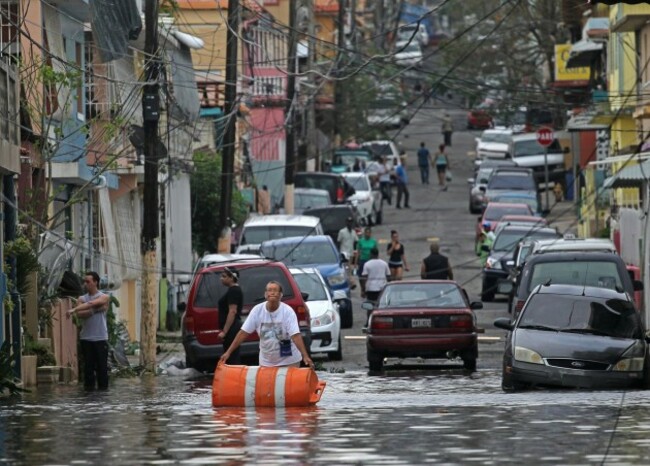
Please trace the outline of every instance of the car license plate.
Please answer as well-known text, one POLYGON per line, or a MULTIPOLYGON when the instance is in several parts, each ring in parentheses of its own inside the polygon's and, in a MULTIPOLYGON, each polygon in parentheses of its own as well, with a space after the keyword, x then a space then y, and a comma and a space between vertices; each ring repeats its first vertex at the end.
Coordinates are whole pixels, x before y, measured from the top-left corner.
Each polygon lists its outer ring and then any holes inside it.
POLYGON ((418 328, 431 327, 431 323, 432 321, 431 319, 421 318, 415 318, 411 320, 411 324, 412 328, 418 328))

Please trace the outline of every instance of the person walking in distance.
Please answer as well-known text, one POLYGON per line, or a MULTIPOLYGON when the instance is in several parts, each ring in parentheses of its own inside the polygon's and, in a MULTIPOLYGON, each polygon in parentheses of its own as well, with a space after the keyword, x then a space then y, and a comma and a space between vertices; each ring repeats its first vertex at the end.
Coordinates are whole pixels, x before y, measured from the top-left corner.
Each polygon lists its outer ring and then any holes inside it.
POLYGON ((425 146, 425 142, 420 142, 420 148, 417 153, 418 161, 418 166, 420 171, 421 179, 422 184, 429 184, 429 174, 430 154, 429 150, 425 146))
POLYGON ((445 151, 445 145, 441 144, 438 151, 434 157, 434 161, 437 173, 439 185, 442 186, 443 191, 447 191, 446 176, 447 170, 450 170, 449 160, 445 151))
POLYGON ((452 120, 449 114, 446 111, 442 119, 442 123, 441 128, 444 138, 444 145, 448 147, 452 147, 452 142, 453 124, 452 120))
MULTIPOLYGON (((387 283, 391 278, 391 272, 387 263, 383 260, 379 258, 379 252, 377 248, 373 248, 371 251, 371 259, 364 264, 364 267, 360 278, 363 290, 365 290, 365 294, 366 300, 370 301, 376 304, 381 292, 387 283)), ((369 318, 371 311, 368 310, 367 319, 369 318)))
MULTIPOLYGON (((357 270, 357 275, 361 277, 365 263, 371 259, 371 251, 378 248, 378 243, 376 239, 372 237, 371 227, 365 227, 363 236, 358 240, 356 248, 357 270)), ((364 287, 361 285, 361 297, 364 298, 365 294, 364 287)))
POLYGON ((220 358, 219 364, 227 362, 232 354, 252 333, 256 332, 259 336, 259 365, 266 367, 299 367, 301 361, 307 366, 314 369, 314 364, 308 353, 300 332, 297 317, 293 309, 281 301, 282 295, 282 285, 275 281, 269 281, 265 289, 265 301, 253 307, 231 345, 220 358))
MULTIPOLYGON (((218 319, 222 329, 217 336, 223 340, 223 347, 224 353, 229 349, 241 327, 241 313, 243 305, 243 292, 238 284, 239 278, 239 274, 237 270, 233 268, 225 267, 220 275, 221 283, 226 287, 226 291, 218 302, 218 319)), ((240 350, 238 348, 232 352, 230 357, 226 363, 236 365, 241 364, 240 357, 240 350)))
POLYGON ((88 390, 98 389, 103 390, 108 389, 108 333, 106 316, 108 309, 110 296, 98 290, 100 279, 96 272, 90 271, 84 275, 84 286, 87 293, 78 298, 78 304, 73 308, 67 311, 67 317, 74 315, 78 316, 82 321, 82 326, 80 334, 80 343, 84 369, 84 387, 88 390))
MULTIPOLYGON (((355 247, 359 239, 354 228, 354 220, 351 216, 346 219, 346 226, 340 229, 337 236, 337 243, 339 250, 347 259, 348 270, 355 266, 355 247)), ((356 288, 356 284, 353 281, 350 275, 351 289, 356 288)))
POLYGON ((404 165, 405 157, 403 150, 400 156, 400 161, 395 169, 396 184, 397 188, 396 208, 401 210, 401 205, 402 197, 404 197, 404 207, 409 209, 409 201, 410 195, 408 187, 408 178, 406 170, 404 165))
POLYGON ((439 242, 432 242, 430 245, 430 254, 422 260, 420 274, 422 279, 453 280, 453 272, 450 264, 448 258, 439 252, 439 242))
POLYGON ((403 270, 410 271, 406 259, 404 245, 399 240, 399 235, 397 231, 393 230, 391 232, 391 242, 387 245, 388 263, 391 277, 391 281, 396 280, 401 280, 403 275, 403 270))
POLYGON ((379 166, 378 167, 379 182, 380 186, 380 191, 382 194, 382 199, 387 201, 390 206, 392 199, 391 176, 391 172, 389 168, 385 157, 381 157, 379 166))

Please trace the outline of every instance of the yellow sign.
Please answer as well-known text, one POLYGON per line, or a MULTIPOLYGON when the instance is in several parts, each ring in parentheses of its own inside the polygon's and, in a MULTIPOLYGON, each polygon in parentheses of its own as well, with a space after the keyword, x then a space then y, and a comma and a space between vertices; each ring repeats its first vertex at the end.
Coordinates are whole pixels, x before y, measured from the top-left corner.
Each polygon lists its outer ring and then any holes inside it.
POLYGON ((588 81, 590 76, 590 67, 568 68, 567 70, 566 65, 569 58, 570 51, 572 44, 555 44, 555 81, 588 81))

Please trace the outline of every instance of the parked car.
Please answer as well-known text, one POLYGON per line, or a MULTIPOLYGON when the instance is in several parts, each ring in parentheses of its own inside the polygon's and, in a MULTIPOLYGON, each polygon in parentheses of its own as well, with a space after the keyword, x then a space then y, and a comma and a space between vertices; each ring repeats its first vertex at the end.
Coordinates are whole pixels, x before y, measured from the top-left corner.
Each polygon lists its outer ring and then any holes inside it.
POLYGON ((299 172, 295 174, 294 182, 296 188, 310 188, 323 189, 329 192, 330 196, 330 204, 344 204, 350 196, 354 195, 354 190, 343 178, 340 174, 317 172, 299 172))
MULTIPOLYGON (((224 323, 218 319, 218 301, 227 290, 221 282, 220 275, 226 264, 217 264, 200 269, 191 284, 187 302, 179 304, 179 308, 182 312, 182 340, 186 356, 186 366, 202 371, 212 371, 223 352, 223 340, 217 336, 224 323)), ((254 305, 264 301, 264 285, 272 280, 281 283, 283 290, 282 302, 290 306, 296 313, 301 333, 307 347, 311 346, 310 314, 296 282, 284 264, 260 259, 228 263, 227 267, 236 269, 240 275, 239 283, 243 292, 244 302, 242 313, 244 320, 254 305)), ((259 336, 253 333, 241 346, 241 358, 256 365, 259 352, 259 336)))
POLYGON ((199 270, 213 265, 224 264, 232 262, 242 262, 250 260, 257 261, 262 257, 258 254, 206 254, 200 258, 195 265, 193 272, 194 276, 199 270))
POLYGON ((371 314, 366 332, 367 356, 370 372, 381 371, 386 357, 405 358, 414 357, 444 359, 460 357, 465 368, 475 372, 478 354, 476 319, 473 310, 482 308, 482 304, 477 302, 469 303, 464 291, 455 281, 437 280, 413 280, 388 283, 380 295, 376 309, 370 301, 361 305, 371 314))
POLYGON ((519 166, 533 169, 535 180, 538 185, 545 183, 545 160, 548 162, 549 183, 565 183, 565 173, 564 154, 569 152, 568 148, 563 149, 557 139, 554 139, 551 145, 546 149, 538 143, 536 133, 527 133, 521 134, 513 135, 508 148, 507 156, 513 160, 519 166))
POLYGON ((341 148, 335 150, 330 171, 334 173, 342 174, 346 172, 351 172, 357 160, 365 166, 366 166, 372 162, 374 158, 369 149, 363 147, 356 149, 341 148))
POLYGON ((496 227, 493 230, 496 236, 500 231, 500 230, 506 226, 515 226, 544 227, 548 226, 548 222, 545 218, 532 215, 506 215, 501 218, 496 227))
POLYGON ((549 212, 542 209, 539 193, 535 193, 524 191, 515 191, 505 192, 491 194, 488 200, 490 202, 504 203, 521 204, 527 204, 535 214, 540 215, 549 212))
POLYGON ((512 324, 508 318, 497 319, 494 323, 496 327, 508 330, 503 361, 502 386, 503 391, 514 391, 537 385, 594 388, 623 388, 633 386, 649 388, 650 373, 648 361, 648 341, 642 321, 629 295, 624 291, 579 285, 537 285, 516 321, 512 324))
POLYGON ((511 130, 503 129, 487 129, 481 134, 480 138, 476 138, 476 157, 479 159, 495 158, 500 159, 505 159, 505 156, 508 150, 508 145, 513 133, 511 130))
POLYGON ((411 23, 413 24, 400 25, 396 31, 396 35, 397 41, 404 41, 417 40, 421 47, 426 47, 429 42, 429 35, 424 24, 418 23, 411 23))
MULTIPOLYGON (((486 188, 485 196, 488 202, 530 203, 527 200, 523 202, 507 201, 500 201, 495 199, 506 194, 511 195, 513 193, 527 195, 528 198, 532 197, 537 200, 538 192, 532 169, 513 167, 495 167, 490 175, 486 188)), ((534 206, 539 208, 539 201, 534 206)), ((538 212, 534 208, 533 212, 538 212)))
POLYGON ((487 129, 492 127, 492 118, 488 111, 484 109, 473 109, 468 112, 467 119, 467 129, 487 129))
MULTIPOLYGON (((302 214, 304 210, 311 208, 316 208, 325 206, 330 204, 330 196, 328 191, 322 189, 306 188, 294 188, 294 214, 298 215, 302 214)), ((279 212, 281 214, 285 214, 284 201, 284 196, 280 204, 282 207, 279 212)))
POLYGON ((361 143, 362 147, 369 149, 373 155, 373 159, 377 160, 384 156, 385 158, 389 169, 391 170, 395 168, 400 161, 400 157, 398 148, 394 141, 390 140, 372 140, 361 143))
POLYGON ((267 240, 292 236, 323 235, 324 231, 320 221, 312 216, 300 215, 256 215, 251 217, 244 223, 239 244, 236 249, 237 254, 251 253, 258 254, 261 243, 267 240))
POLYGON ((348 217, 353 219, 353 226, 360 236, 362 232, 362 223, 358 215, 357 209, 349 203, 342 205, 331 205, 320 208, 307 210, 303 212, 304 215, 313 216, 319 218, 325 234, 331 237, 336 244, 339 230, 346 226, 348 217))
POLYGON ((402 41, 396 42, 393 57, 395 64, 406 67, 419 67, 423 59, 423 53, 420 44, 415 40, 402 41))
POLYGON ((355 207, 362 222, 368 225, 377 225, 382 223, 383 217, 383 199, 378 187, 374 187, 372 182, 367 174, 363 173, 345 173, 343 175, 347 182, 355 189, 355 193, 349 200, 351 204, 355 207))
POLYGON ((499 293, 505 294, 513 293, 514 314, 516 315, 523 307, 527 299, 536 286, 544 283, 575 285, 616 289, 620 289, 633 296, 635 292, 643 289, 643 283, 637 280, 633 280, 628 272, 625 262, 618 255, 607 252, 549 252, 528 257, 513 288, 508 282, 502 282, 499 286, 499 293))
POLYGON ((482 225, 487 222, 490 223, 492 231, 496 230, 499 222, 504 215, 517 215, 534 216, 534 213, 528 205, 524 204, 498 203, 494 202, 490 202, 486 207, 481 217, 478 217, 478 221, 476 225, 475 236, 476 243, 482 230, 482 225))
POLYGON ((410 118, 408 111, 408 106, 407 102, 403 100, 380 99, 370 103, 367 112, 367 124, 371 127, 384 130, 388 130, 399 129, 409 124, 410 118))
POLYGON ((475 173, 480 168, 486 168, 491 167, 489 168, 504 167, 517 167, 516 163, 510 159, 503 159, 491 158, 481 159, 475 158, 474 163, 474 169, 475 173))
POLYGON ((321 274, 314 268, 292 268, 290 270, 302 293, 307 294, 306 301, 310 311, 311 323, 311 353, 326 353, 329 359, 335 361, 342 361, 341 326, 341 319, 339 314, 338 305, 334 301, 326 283, 321 274))
POLYGON ((560 236, 555 228, 524 225, 526 226, 509 226, 502 228, 495 239, 482 272, 482 301, 486 302, 493 300, 498 291, 497 286, 500 280, 507 278, 511 269, 514 265, 514 254, 517 244, 524 239, 529 240, 540 239, 559 238, 560 236))
POLYGON ((340 253, 334 241, 326 235, 304 237, 291 237, 263 242, 259 251, 263 257, 281 262, 290 267, 314 267, 321 273, 332 293, 339 291, 345 293, 345 298, 339 301, 339 310, 342 328, 351 328, 353 324, 352 304, 350 290, 350 283, 344 263, 344 259, 340 253))

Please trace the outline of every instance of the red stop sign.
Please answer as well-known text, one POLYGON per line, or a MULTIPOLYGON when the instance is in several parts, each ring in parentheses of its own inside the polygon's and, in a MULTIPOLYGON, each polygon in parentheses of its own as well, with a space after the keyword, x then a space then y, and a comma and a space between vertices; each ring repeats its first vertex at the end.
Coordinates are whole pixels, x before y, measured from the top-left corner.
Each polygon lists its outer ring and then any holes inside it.
POLYGON ((537 142, 543 147, 547 147, 551 145, 554 139, 554 133, 552 129, 547 127, 542 127, 537 130, 536 135, 537 142))

